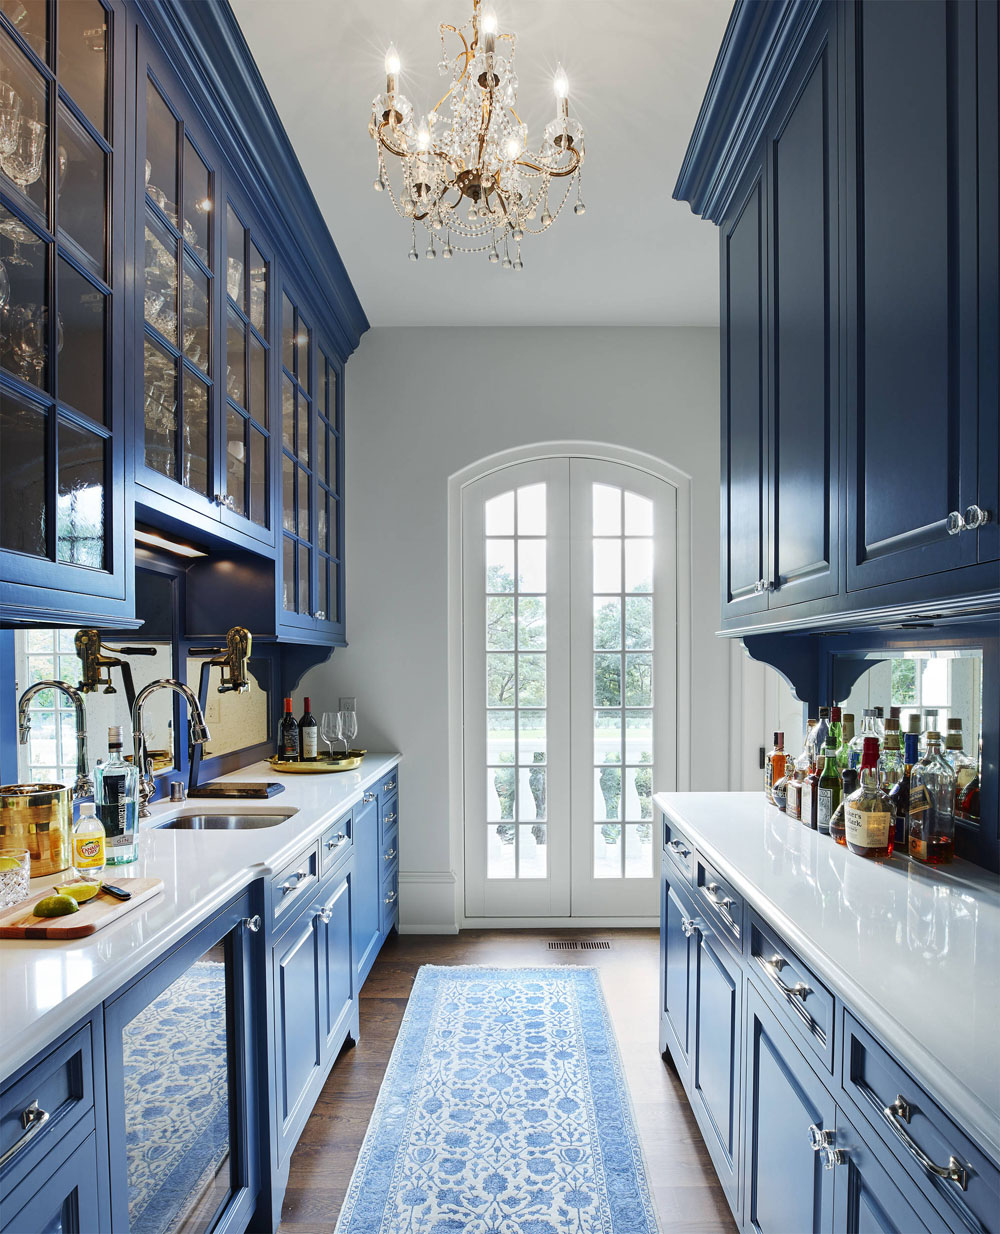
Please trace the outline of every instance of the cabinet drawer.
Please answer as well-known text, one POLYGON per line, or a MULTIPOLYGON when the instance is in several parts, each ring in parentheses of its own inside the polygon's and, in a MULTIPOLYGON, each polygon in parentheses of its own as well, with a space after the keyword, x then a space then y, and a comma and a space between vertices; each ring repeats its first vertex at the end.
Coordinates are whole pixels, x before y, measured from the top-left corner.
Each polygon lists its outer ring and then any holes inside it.
POLYGON ((320 853, 321 875, 325 875, 342 856, 351 849, 353 838, 353 816, 349 814, 340 819, 323 833, 320 843, 320 853))
POLYGON ((672 863, 688 882, 693 882, 694 856, 693 846, 667 815, 662 814, 662 846, 664 854, 669 857, 672 863))
POLYGON ((398 827, 398 796, 394 795, 388 798, 383 799, 380 811, 380 834, 384 846, 390 832, 398 827))
POLYGON ((720 934, 739 949, 741 945, 744 913, 744 903, 742 898, 718 872, 699 856, 696 863, 696 881, 699 905, 716 927, 720 934))
POLYGON ((954 1226, 993 1233, 1000 1231, 1000 1172, 946 1113, 857 1021, 845 1010, 843 1074, 843 1091, 912 1177, 954 1226))
POLYGON ((381 785, 381 793, 384 795, 397 792, 398 780, 397 769, 393 768, 390 772, 386 773, 381 785))
POLYGON ((82 1234, 94 1234, 102 1227, 98 1185, 100 1171, 96 1133, 91 1129, 65 1160, 58 1164, 50 1157, 31 1173, 17 1189, 6 1196, 0 1220, 0 1234, 26 1234, 30 1233, 51 1234, 78 1231, 82 1234))
POLYGON ((293 909, 304 903, 318 884, 319 878, 319 846, 314 844, 272 879, 272 925, 281 920, 289 920, 293 914, 293 909))
POLYGON ((398 828, 393 827, 387 833, 381 844, 381 865, 383 882, 398 865, 398 828))
POLYGON ((380 892, 381 935, 385 937, 398 920, 398 863, 383 883, 380 892))
POLYGON ((797 1040, 806 1044, 821 1060, 828 1071, 833 1071, 834 1027, 834 997, 773 930, 751 910, 749 918, 751 971, 757 974, 766 996, 797 1040))
POLYGON ((94 1106, 94 1088, 91 1026, 88 1022, 0 1095, 0 1158, 5 1158, 0 1168, 0 1194, 6 1195, 94 1106))

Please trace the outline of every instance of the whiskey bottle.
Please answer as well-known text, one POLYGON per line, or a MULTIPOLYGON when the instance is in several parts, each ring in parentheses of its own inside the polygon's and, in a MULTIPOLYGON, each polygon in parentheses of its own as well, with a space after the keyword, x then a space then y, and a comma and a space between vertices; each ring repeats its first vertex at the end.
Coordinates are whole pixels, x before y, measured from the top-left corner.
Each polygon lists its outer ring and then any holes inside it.
POLYGON ((813 763, 808 774, 802 784, 801 811, 801 822, 813 830, 817 830, 818 796, 818 789, 822 771, 824 767, 824 757, 821 753, 813 763))
POLYGON ((892 808, 888 795, 880 788, 878 774, 878 738, 872 735, 865 738, 862 750, 859 776, 861 785, 847 799, 845 807, 845 837, 847 849, 859 856, 877 860, 891 857, 894 844, 894 832, 892 808))
POLYGON ((841 800, 830 819, 830 835, 839 845, 846 846, 845 825, 845 812, 847 799, 856 790, 858 783, 858 774, 856 770, 849 768, 845 768, 840 771, 841 781, 841 800))
POLYGON ((784 733, 780 731, 774 731, 774 748, 765 756, 765 767, 764 790, 766 799, 774 805, 774 794, 773 789, 775 782, 784 776, 786 763, 786 755, 784 751, 784 733))
POLYGON ((831 834, 831 821, 841 801, 842 794, 837 765, 837 748, 833 743, 833 733, 829 743, 825 748, 823 758, 823 770, 817 786, 816 821, 816 829, 823 834, 831 834))
POLYGON ((908 828, 908 846, 910 857, 925 864, 936 865, 950 862, 954 855, 955 824, 954 819, 956 773, 941 754, 940 733, 931 729, 927 733, 927 750, 924 756, 912 769, 910 779, 908 828))
MULTIPOLYGON (((947 734, 944 745, 943 756, 956 774, 956 804, 964 799, 968 787, 978 776, 979 769, 977 762, 966 754, 963 747, 962 720, 956 716, 947 720, 947 734)), ((973 820, 979 822, 977 813, 973 820)))
POLYGON ((894 823, 894 847, 901 852, 907 850, 910 774, 919 757, 918 750, 919 735, 915 733, 907 733, 904 738, 903 769, 899 779, 888 788, 890 799, 893 805, 894 823))

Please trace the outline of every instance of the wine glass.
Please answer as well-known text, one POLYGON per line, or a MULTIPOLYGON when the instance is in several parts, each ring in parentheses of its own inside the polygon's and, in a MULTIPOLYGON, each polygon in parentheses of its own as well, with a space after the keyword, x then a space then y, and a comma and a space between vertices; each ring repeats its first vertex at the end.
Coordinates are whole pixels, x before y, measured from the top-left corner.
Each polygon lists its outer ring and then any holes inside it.
POLYGON ((8 83, 0 82, 0 155, 10 155, 16 148, 20 123, 22 103, 20 97, 8 83))
POLYGON ((28 188, 40 178, 44 160, 46 128, 43 122, 22 117, 14 148, 3 160, 3 169, 12 180, 26 193, 28 188))
POLYGON ((341 712, 327 711, 322 714, 321 721, 321 735, 328 748, 328 757, 333 759, 332 742, 342 739, 341 712))
POLYGON ((340 716, 342 732, 341 734, 342 738, 345 742, 345 757, 349 756, 350 744, 357 736, 358 728, 356 713, 352 710, 345 710, 340 712, 340 716))

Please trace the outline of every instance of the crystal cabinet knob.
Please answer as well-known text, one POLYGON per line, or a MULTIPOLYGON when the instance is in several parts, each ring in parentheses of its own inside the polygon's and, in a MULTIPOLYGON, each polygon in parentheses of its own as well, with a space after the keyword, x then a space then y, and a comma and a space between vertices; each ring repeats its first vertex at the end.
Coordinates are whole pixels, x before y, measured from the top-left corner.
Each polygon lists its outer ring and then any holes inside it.
POLYGON ((966 509, 964 519, 966 530, 975 530, 984 525, 990 522, 991 516, 989 511, 983 509, 977 505, 973 504, 966 509))
POLYGON ((954 536, 960 533, 966 529, 966 522, 960 511, 950 511, 947 517, 947 532, 950 536, 954 536))
POLYGON ((256 914, 251 917, 244 919, 244 923, 247 929, 252 933, 258 933, 262 924, 261 917, 256 914))

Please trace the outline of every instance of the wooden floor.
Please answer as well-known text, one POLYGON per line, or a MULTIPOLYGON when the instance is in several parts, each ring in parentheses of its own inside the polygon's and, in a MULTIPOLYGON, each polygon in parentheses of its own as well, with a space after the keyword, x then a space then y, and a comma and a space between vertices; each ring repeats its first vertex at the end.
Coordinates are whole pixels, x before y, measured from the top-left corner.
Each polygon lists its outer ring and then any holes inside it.
POLYGON ((456 936, 392 936, 386 943, 361 993, 361 1043, 344 1051, 333 1068, 293 1156, 280 1229, 281 1234, 331 1234, 354 1167, 417 970, 424 963, 447 965, 478 964, 504 965, 577 964, 598 966, 624 1063, 663 1234, 731 1234, 736 1228, 679 1080, 657 1051, 658 935, 655 929, 553 932, 552 939, 605 938, 612 943, 611 951, 548 951, 549 936, 540 931, 465 931, 456 936))

